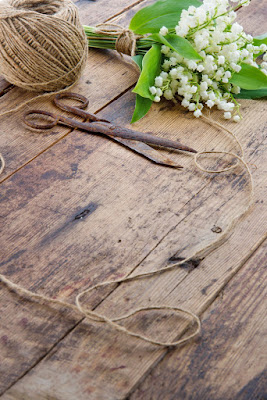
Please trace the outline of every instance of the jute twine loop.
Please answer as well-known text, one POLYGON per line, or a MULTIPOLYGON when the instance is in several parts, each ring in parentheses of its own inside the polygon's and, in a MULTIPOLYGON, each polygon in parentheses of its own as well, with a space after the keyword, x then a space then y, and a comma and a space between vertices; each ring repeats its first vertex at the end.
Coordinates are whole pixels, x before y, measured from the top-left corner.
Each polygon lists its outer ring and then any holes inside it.
POLYGON ((125 54, 127 55, 134 56, 136 51, 136 40, 141 37, 136 35, 135 36, 134 32, 129 29, 121 27, 120 25, 109 23, 104 23, 96 26, 96 33, 105 35, 106 36, 113 36, 117 37, 115 45, 115 49, 121 54, 125 54))
POLYGON ((72 85, 78 80, 87 60, 88 46, 85 33, 79 20, 77 8, 70 0, 44 0, 40 2, 36 0, 6 0, 0 6, 0 74, 9 82, 26 90, 37 91, 56 92, 72 85))
MULTIPOLYGON (((154 276, 170 268, 163 268, 165 269, 155 270, 148 273, 140 274, 133 276, 128 275, 120 279, 103 282, 95 285, 83 291, 77 295, 75 300, 77 308, 85 317, 94 321, 106 323, 117 330, 125 333, 130 336, 137 338, 154 345, 171 347, 179 345, 190 340, 199 334, 201 330, 201 323, 198 316, 190 311, 180 307, 175 307, 167 305, 152 305, 148 307, 140 307, 127 314, 112 319, 100 314, 94 310, 90 310, 82 304, 81 300, 84 295, 89 293, 98 288, 116 284, 122 283, 154 276), (166 310, 183 313, 184 314, 191 317, 192 321, 196 326, 192 333, 181 339, 171 342, 165 342, 153 339, 152 337, 147 337, 141 334, 136 333, 116 323, 116 322, 124 320, 133 316, 142 311, 150 311, 152 310, 166 310)), ((187 261, 185 260, 178 263, 179 265, 187 261)))

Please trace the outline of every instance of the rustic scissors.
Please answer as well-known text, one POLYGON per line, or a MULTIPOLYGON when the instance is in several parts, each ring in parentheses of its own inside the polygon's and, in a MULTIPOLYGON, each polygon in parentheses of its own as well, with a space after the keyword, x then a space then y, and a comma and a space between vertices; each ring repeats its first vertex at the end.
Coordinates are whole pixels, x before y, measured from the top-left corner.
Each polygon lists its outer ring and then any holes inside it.
POLYGON ((187 152, 197 153, 195 150, 178 142, 158 137, 148 133, 144 133, 125 128, 115 125, 104 119, 98 118, 96 115, 83 110, 90 104, 88 99, 80 94, 65 92, 56 95, 54 99, 55 105, 62 110, 70 112, 75 115, 84 118, 83 122, 62 115, 58 116, 50 112, 34 109, 27 111, 24 115, 24 121, 29 127, 40 129, 48 129, 52 128, 58 124, 78 129, 95 134, 101 133, 123 144, 153 161, 157 163, 174 167, 183 168, 171 160, 162 156, 159 152, 147 145, 148 143, 167 148, 176 149, 187 152), (81 103, 75 106, 71 106, 61 101, 63 99, 77 100, 81 103), (35 122, 36 117, 43 122, 35 122))

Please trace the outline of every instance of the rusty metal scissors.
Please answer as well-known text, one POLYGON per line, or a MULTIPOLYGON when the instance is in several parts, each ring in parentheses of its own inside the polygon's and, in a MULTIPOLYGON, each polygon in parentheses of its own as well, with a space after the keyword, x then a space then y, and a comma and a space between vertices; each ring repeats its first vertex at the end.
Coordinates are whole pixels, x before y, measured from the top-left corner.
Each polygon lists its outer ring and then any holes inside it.
POLYGON ((89 105, 89 100, 80 94, 65 92, 56 95, 54 99, 55 105, 62 110, 69 112, 77 116, 84 118, 84 122, 60 115, 58 116, 50 112, 34 109, 27 111, 24 115, 24 121, 29 127, 40 129, 48 129, 52 128, 58 124, 81 130, 95 134, 102 134, 108 136, 142 155, 159 164, 165 165, 178 168, 184 168, 175 163, 148 145, 152 144, 166 148, 176 149, 182 151, 196 153, 195 150, 178 142, 158 137, 148 133, 144 133, 115 125, 104 119, 98 118, 96 115, 83 110, 89 105), (62 99, 69 99, 79 101, 80 105, 71 106, 63 102, 62 99), (35 122, 36 117, 43 122, 35 122))

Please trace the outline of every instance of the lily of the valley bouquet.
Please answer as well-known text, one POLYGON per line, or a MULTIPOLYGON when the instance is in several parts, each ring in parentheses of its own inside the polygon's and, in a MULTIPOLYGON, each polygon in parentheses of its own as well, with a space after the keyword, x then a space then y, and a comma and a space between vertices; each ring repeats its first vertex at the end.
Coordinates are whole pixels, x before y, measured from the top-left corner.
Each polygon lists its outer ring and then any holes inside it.
MULTIPOLYGON (((232 1, 237 4, 233 8, 227 0, 205 0, 201 2, 197 0, 161 0, 136 12, 128 27, 134 38, 134 54, 133 58, 140 68, 140 76, 133 91, 136 95, 136 105, 132 120, 133 123, 143 117, 149 110, 153 102, 159 102, 162 97, 175 102, 180 101, 183 106, 193 113, 196 118, 200 117, 204 107, 211 108, 215 107, 223 111, 225 119, 233 119, 236 123, 242 118, 237 98, 258 98, 267 96, 267 33, 255 38, 245 33, 242 26, 235 21, 238 9, 249 5, 250 0, 232 1)), ((84 27, 91 47, 115 49, 119 33, 109 31, 108 35, 97 28, 84 27)))

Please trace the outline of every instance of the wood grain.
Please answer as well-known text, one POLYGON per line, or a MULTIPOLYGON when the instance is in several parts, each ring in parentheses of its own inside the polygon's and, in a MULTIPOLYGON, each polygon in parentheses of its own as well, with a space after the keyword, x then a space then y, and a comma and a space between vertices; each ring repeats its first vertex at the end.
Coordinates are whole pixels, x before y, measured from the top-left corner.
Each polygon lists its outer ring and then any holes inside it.
POLYGON ((195 400, 199 399, 226 400, 234 399, 239 400, 256 400, 264 399, 266 395, 266 353, 266 277, 266 257, 267 245, 266 241, 226 287, 221 294, 204 314, 202 320, 202 339, 198 342, 172 352, 165 357, 140 386, 130 397, 131 400, 160 399, 195 400))
POLYGON ((32 368, 32 366, 45 356, 48 350, 51 350, 51 344, 55 343, 60 337, 63 338, 71 328, 78 323, 79 319, 76 315, 72 314, 67 310, 47 307, 27 300, 19 297, 10 292, 2 285, 0 288, 1 308, 0 323, 0 370, 1 374, 0 387, 0 394, 12 384, 26 371, 32 368))
POLYGON ((253 36, 257 36, 265 33, 267 29, 267 11, 264 0, 253 0, 250 5, 251 6, 241 8, 237 13, 237 18, 238 22, 242 24, 245 32, 253 36))
POLYGON ((74 2, 80 11, 80 19, 82 24, 92 26, 111 20, 114 16, 118 16, 125 13, 127 11, 134 8, 134 6, 141 4, 146 2, 143 0, 135 0, 130 1, 120 0, 112 1, 112 2, 104 0, 93 0, 89 1, 85 0, 76 0, 74 2))
MULTIPOLYGON (((0 391, 4 390, 37 362, 53 344, 66 334, 77 323, 77 316, 70 318, 65 312, 66 321, 60 320, 56 317, 60 314, 55 310, 55 318, 50 317, 53 311, 44 309, 42 314, 37 311, 31 311, 30 307, 22 308, 17 318, 13 318, 14 310, 17 310, 20 299, 14 298, 15 304, 12 303, 13 293, 9 293, 3 289, 1 294, 5 299, 2 303, 1 338, 1 378, 0 391), (47 336, 47 340, 43 341, 44 328, 46 332, 50 329, 53 334, 47 336), (21 320, 30 322, 27 329, 19 324, 21 320), (20 348, 24 349, 16 357, 16 353, 20 348), (5 313, 8 305, 9 314, 5 313), (8 351, 9 357, 5 357, 8 351)), ((125 64, 113 53, 91 51, 88 67, 95 80, 91 82, 88 78, 88 74, 77 86, 77 91, 83 92, 90 96, 91 111, 96 111, 121 93, 122 89, 129 87, 135 80, 137 75, 135 69, 131 65, 125 64), (110 73, 113 77, 112 81, 107 79, 107 85, 102 85, 100 92, 98 84, 108 77, 110 73)), ((70 131, 66 129, 59 129, 42 136, 25 129, 21 122, 22 113, 1 118, 1 148, 6 160, 7 166, 1 178, 5 178, 29 162, 41 152, 48 148, 70 131)), ((17 88, 13 88, 2 79, 1 84, 1 112, 14 107, 32 96, 17 88)), ((31 189, 31 181, 26 173, 24 182, 21 182, 20 189, 15 190, 16 201, 20 202, 19 210, 24 199, 28 203, 31 189)), ((19 241, 20 233, 10 229, 9 243, 16 237, 18 250, 11 254, 9 262, 14 263, 24 253, 23 244, 19 241)), ((95 24, 111 17, 110 6, 102 4, 101 11, 101 19, 97 20, 92 9, 93 18, 90 23, 95 24)), ((40 224, 36 224, 33 235, 37 232, 49 227, 49 222, 39 214, 40 224)), ((133 3, 116 1, 112 3, 112 10, 116 13, 133 3)), ((6 229, 2 215, 13 209, 3 200, 1 223, 1 232, 6 229)), ((51 99, 43 99, 35 105, 47 108, 51 107, 50 103, 51 99)), ((1 265, 3 265, 5 253, 7 249, 1 239, 1 265)), ((73 162, 71 166, 71 173, 70 178, 76 175, 78 163, 73 162)), ((30 275, 28 267, 33 266, 31 261, 21 267, 28 270, 22 274, 30 275)), ((89 2, 83 15, 84 19, 89 11, 91 5, 96 6, 89 2)), ((23 215, 18 212, 16 219, 20 219, 23 225, 23 215)), ((75 210, 79 216, 81 209, 76 204, 75 210)), ((43 180, 46 188, 49 172, 43 180)), ((89 203, 90 213, 94 207, 89 203)), ((74 290, 71 286, 66 292, 74 290)), ((53 212, 54 218, 58 213, 53 212)), ((31 222, 28 228, 32 229, 31 222)), ((79 222, 78 217, 74 222, 79 222)))
MULTIPOLYGON (((102 53, 92 51, 88 63, 88 71, 79 82, 72 90, 75 92, 81 93, 90 99, 90 112, 95 112, 117 97, 123 89, 129 88, 135 81, 137 76, 135 69, 127 64, 121 62, 118 57, 113 54, 108 56, 102 53), (99 89, 99 85, 103 80, 107 82, 99 89), (113 76, 112 80, 108 79, 109 73, 113 76)), ((4 172, 1 176, 1 181, 22 166, 26 164, 70 132, 69 128, 57 127, 51 132, 34 132, 25 127, 22 120, 25 108, 12 116, 8 115, 1 118, 1 151, 6 161, 6 168, 4 172)), ((2 111, 15 107, 23 101, 32 98, 32 94, 27 94, 20 89, 16 88, 11 91, 2 97, 2 111)), ((34 107, 58 113, 59 111, 51 104, 52 98, 48 99, 38 99, 27 106, 27 109, 34 107)))
MULTIPOLYGON (((109 162, 109 151, 117 151, 120 155, 112 159, 120 181, 119 187, 110 187, 107 192, 113 196, 105 201, 102 193, 102 210, 100 214, 96 211, 83 222, 84 228, 79 233, 69 226, 70 232, 53 228, 57 235, 48 234, 54 240, 46 245, 49 251, 38 251, 42 239, 32 232, 36 242, 29 240, 26 251, 18 259, 17 269, 13 278, 20 276, 25 286, 60 297, 73 296, 81 287, 100 280, 120 276, 139 264, 137 272, 161 267, 173 255, 184 256, 204 243, 208 244, 216 235, 211 229, 215 223, 225 229, 228 222, 238 210, 245 198, 246 184, 243 175, 229 175, 227 179, 217 176, 208 187, 198 176, 189 171, 182 174, 170 170, 153 168, 143 159, 137 165, 130 152, 117 146, 111 150, 101 148, 105 163, 109 162), (31 276, 25 276, 18 265, 28 265, 29 256, 33 260, 38 255, 40 266, 36 272, 32 268, 31 276), (146 199, 142 198, 142 209, 139 195, 144 191, 138 185, 152 182, 151 193, 146 187, 146 199), (106 251, 92 249, 93 237, 98 238, 102 246, 106 242, 106 251), (88 251, 83 244, 89 238, 83 236, 88 229, 92 234, 88 251), (69 276, 77 283, 66 286, 66 273, 69 268, 69 276), (192 196, 191 183, 195 189, 197 179, 202 187, 192 196), (80 251, 73 251, 77 236, 77 241, 82 240, 80 251), (123 153, 127 158, 122 162, 130 169, 118 168, 123 159, 123 153), (62 267, 56 271, 54 267, 56 258, 62 267), (147 219, 142 218, 142 229, 140 225, 140 213, 147 215, 147 219), (42 279, 36 282, 35 273, 41 275, 42 279), (130 174, 135 162, 133 182, 130 174), (75 264, 75 277, 70 275, 75 264), (82 264, 86 258, 87 262, 86 269, 82 264), (130 186, 123 182, 126 176, 130 186), (169 204, 165 211, 162 204, 169 204), (145 170, 141 162, 148 164, 145 170), (111 201, 109 212, 107 200, 111 201), (125 248, 129 249, 130 253, 125 254, 125 248), (158 174, 154 180, 151 174, 158 174), (187 201, 189 192, 192 199, 187 201), (118 249, 122 243, 122 253, 118 249), (102 238, 103 230, 107 236, 102 238), (128 199, 123 204, 122 198, 128 199)), ((90 393, 92 399, 110 398, 115 399, 122 398, 133 389, 154 364, 160 360, 164 352, 125 337, 101 325, 97 326, 84 322, 62 341, 49 356, 34 369, 35 373, 25 377, 7 393, 8 398, 27 395, 41 399, 54 395, 57 399, 66 398, 67 392, 79 399, 90 393), (72 385, 69 390, 67 382, 62 389, 57 382, 64 382, 67 376, 72 385), (45 379, 42 389, 36 384, 44 375, 45 379)), ((227 244, 202 262, 200 267, 190 272, 190 266, 147 281, 122 285, 101 304, 99 311, 107 313, 124 312, 136 307, 157 303, 180 305, 200 313, 211 303, 218 292, 244 263, 266 231, 266 223, 258 221, 258 215, 264 215, 262 201, 264 197, 262 172, 264 168, 264 121, 251 133, 252 116, 263 111, 258 105, 266 106, 261 102, 247 107, 242 135, 248 152, 252 152, 249 161, 258 166, 253 175, 258 187, 256 194, 257 204, 249 218, 243 221, 227 244)), ((131 322, 128 326, 135 330, 142 329, 149 335, 155 330, 169 340, 178 334, 177 321, 160 317, 156 328, 148 315, 131 322)), ((70 207, 68 203, 76 198, 74 189, 69 200, 60 192, 59 201, 67 211, 70 207)), ((175 110, 168 110, 162 116, 163 127, 175 110)), ((217 139, 221 146, 226 145, 220 134, 213 134, 213 143, 217 139)), ((41 199, 48 204, 47 198, 43 194, 35 196, 39 204, 41 199)), ((54 164, 50 161, 50 168, 60 167, 59 160, 55 159, 54 164)), ((33 199, 28 205, 30 211, 36 209, 33 199)), ((99 301, 98 293, 91 301, 92 306, 99 301)), ((27 175, 31 175, 39 168, 31 163, 33 168, 27 175)), ((41 220, 52 221, 47 213, 41 220)), ((65 189, 68 194, 67 186, 73 180, 66 180, 65 189)), ((158 125, 157 119, 153 117, 151 123, 158 125)), ((73 135, 72 140, 77 141, 79 135, 73 135)), ((176 135, 174 122, 172 134, 176 135)), ((44 167, 39 159, 40 170, 44 167)), ((53 210, 59 212, 61 205, 53 210)), ((211 141, 208 135, 206 146, 211 141)), ((100 194, 100 187, 98 182, 97 191, 100 194)), ((13 263, 6 262, 5 268, 13 263)), ((60 179, 56 181, 59 190, 60 179)), ((114 104, 110 109, 115 113, 114 104)), ((128 103, 122 98, 121 103, 128 103)), ((101 160, 101 153, 96 158, 101 160)), ((188 122, 187 115, 183 119, 188 122)), ((120 101, 117 108, 121 109, 120 101)), ((12 178, 6 184, 11 184, 12 178)))
MULTIPOLYGON (((225 229, 234 214, 240 210, 247 200, 247 182, 240 168, 234 174, 212 178, 197 171, 188 156, 172 153, 172 157, 186 166, 183 172, 157 167, 121 146, 103 138, 74 132, 61 139, 67 132, 51 133, 46 138, 27 131, 27 136, 13 116, 14 125, 6 122, 6 129, 14 134, 14 144, 10 145, 9 174, 26 164, 2 184, 1 223, 1 247, 3 251, 1 271, 13 280, 34 291, 71 301, 80 290, 99 281, 119 277, 132 271, 136 273, 162 267, 212 241, 216 235, 212 230, 214 225, 225 229)), ((4 395, 3 399, 105 399, 120 399, 128 395, 160 360, 166 352, 125 337, 102 325, 95 325, 88 322, 79 323, 79 317, 45 307, 23 301, 3 287, 1 295, 1 320, 2 354, 9 355, 2 364, 2 392, 14 384, 22 375, 27 374, 4 395), (22 349, 17 360, 17 349, 22 349)), ((95 294, 88 299, 88 305, 96 306, 100 303, 99 311, 108 313, 122 312, 136 306, 154 302, 183 305, 199 313, 205 310, 225 285, 237 272, 260 244, 266 230, 263 201, 266 196, 264 181, 266 144, 264 140, 266 103, 262 102, 242 101, 244 118, 240 125, 229 124, 244 145, 257 187, 253 212, 240 224, 228 243, 203 261, 198 268, 188 265, 154 279, 121 286, 102 302, 112 288, 95 294)), ((156 134, 183 141, 193 146, 197 141, 198 149, 233 149, 232 141, 220 132, 194 119, 179 106, 172 108, 168 102, 153 106, 149 115, 135 126, 142 131, 151 130, 156 134)), ((87 84, 82 80, 77 87, 77 91, 92 95, 91 111, 98 110, 129 87, 136 73, 116 57, 95 52, 92 58, 93 72, 97 78, 93 91, 89 93, 92 84, 87 84), (110 70, 114 76, 105 89, 103 72, 109 76, 110 70), (125 70, 129 75, 123 79, 125 70)), ((171 338, 180 335, 186 325, 179 317, 154 315, 142 315, 126 324, 133 329, 171 338)), ((126 93, 103 110, 100 115, 126 126, 134 106, 134 95, 126 93)), ((3 96, 7 106, 15 102, 15 91, 3 96)))

